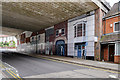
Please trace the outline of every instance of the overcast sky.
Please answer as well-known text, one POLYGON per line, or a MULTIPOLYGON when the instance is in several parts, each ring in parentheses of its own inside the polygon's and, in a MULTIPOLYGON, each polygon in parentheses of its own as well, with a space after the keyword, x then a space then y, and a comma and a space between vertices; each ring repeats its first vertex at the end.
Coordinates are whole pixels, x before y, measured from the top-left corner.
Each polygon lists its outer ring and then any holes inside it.
POLYGON ((115 4, 114 3, 118 2, 119 1, 120 1, 120 0, 106 0, 106 1, 110 3, 111 7, 115 4))

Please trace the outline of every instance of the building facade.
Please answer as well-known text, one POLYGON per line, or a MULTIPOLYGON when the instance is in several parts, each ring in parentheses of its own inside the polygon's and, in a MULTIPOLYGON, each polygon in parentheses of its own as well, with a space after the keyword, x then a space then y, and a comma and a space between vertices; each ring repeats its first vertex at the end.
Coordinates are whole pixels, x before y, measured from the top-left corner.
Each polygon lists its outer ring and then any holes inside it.
POLYGON ((58 55, 63 56, 67 56, 67 36, 68 28, 67 24, 68 26, 68 21, 63 21, 65 22, 62 22, 58 24, 54 25, 54 37, 55 35, 54 44, 55 54, 58 55))
POLYGON ((31 32, 27 31, 28 32, 22 32, 24 33, 20 34, 20 39, 18 38, 20 42, 18 48, 21 51, 32 53, 37 53, 49 55, 53 55, 68 56, 76 57, 80 58, 96 60, 100 60, 101 58, 101 47, 100 42, 103 30, 103 17, 106 13, 106 10, 109 11, 109 7, 103 5, 104 9, 102 9, 99 7, 96 9, 76 17, 59 23, 54 25, 51 27, 45 28, 44 30, 40 30, 35 32, 31 32), (29 34, 29 36, 25 36, 29 34))
POLYGON ((105 61, 115 62, 116 63, 120 63, 120 2, 119 2, 115 4, 114 4, 112 8, 106 15, 103 19, 103 24, 104 22, 103 27, 103 35, 101 41, 101 59, 105 61))
POLYGON ((56 54, 55 53, 55 49, 53 48, 54 44, 54 26, 50 27, 45 29, 45 45, 46 43, 45 48, 45 54, 50 55, 56 54))
POLYGON ((94 59, 95 46, 95 42, 99 41, 98 40, 96 36, 95 35, 95 11, 93 11, 87 14, 85 14, 81 16, 74 18, 70 20, 69 19, 68 26, 68 55, 71 56, 80 57, 81 59, 81 57, 85 58, 94 59))

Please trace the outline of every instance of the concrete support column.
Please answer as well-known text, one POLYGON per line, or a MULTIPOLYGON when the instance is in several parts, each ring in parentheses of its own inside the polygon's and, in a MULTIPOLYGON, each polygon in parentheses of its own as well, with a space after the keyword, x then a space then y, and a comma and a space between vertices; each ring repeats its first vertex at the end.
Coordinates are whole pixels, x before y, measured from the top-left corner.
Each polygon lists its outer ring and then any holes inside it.
POLYGON ((95 58, 93 59, 98 60, 100 60, 101 59, 100 54, 101 56, 101 47, 100 42, 102 34, 102 30, 103 30, 102 26, 103 22, 102 24, 103 11, 99 8, 100 9, 96 10, 95 17, 95 36, 97 36, 98 40, 97 44, 96 42, 95 45, 95 58))

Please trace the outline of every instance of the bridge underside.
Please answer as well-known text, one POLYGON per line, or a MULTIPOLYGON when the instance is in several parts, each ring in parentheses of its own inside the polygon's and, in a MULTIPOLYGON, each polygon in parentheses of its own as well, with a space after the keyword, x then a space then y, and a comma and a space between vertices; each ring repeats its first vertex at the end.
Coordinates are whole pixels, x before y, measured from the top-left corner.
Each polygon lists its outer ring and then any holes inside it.
POLYGON ((93 2, 89 0, 85 1, 83 0, 79 0, 79 2, 2 2, 2 25, 4 34, 9 34, 11 32, 13 35, 20 32, 25 31, 37 31, 44 28, 50 27, 56 24, 69 19, 73 18, 77 16, 79 16, 85 13, 93 10, 98 8, 98 6, 93 2), (12 31, 13 30, 15 31, 12 31), (9 33, 6 33, 7 32, 9 33))

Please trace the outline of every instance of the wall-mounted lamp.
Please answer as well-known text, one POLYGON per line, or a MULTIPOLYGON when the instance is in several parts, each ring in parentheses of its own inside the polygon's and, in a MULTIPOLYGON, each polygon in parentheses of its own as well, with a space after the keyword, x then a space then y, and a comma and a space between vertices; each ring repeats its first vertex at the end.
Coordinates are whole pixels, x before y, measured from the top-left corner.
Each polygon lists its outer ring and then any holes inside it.
POLYGON ((110 24, 110 28, 112 28, 113 24, 110 24))

